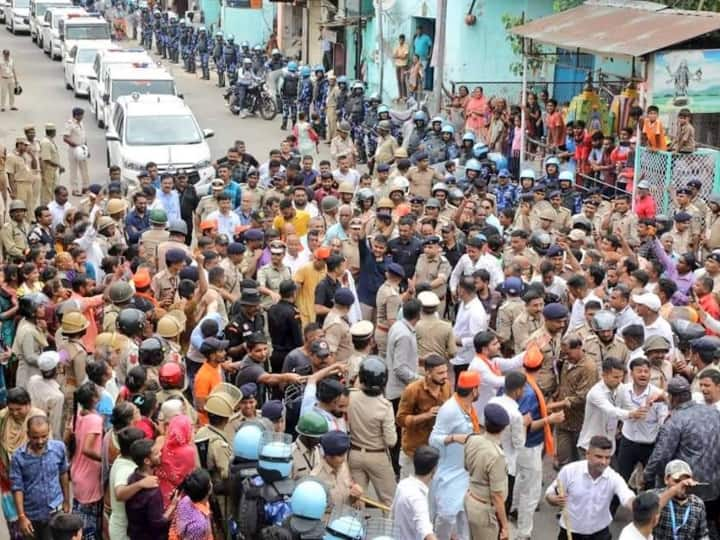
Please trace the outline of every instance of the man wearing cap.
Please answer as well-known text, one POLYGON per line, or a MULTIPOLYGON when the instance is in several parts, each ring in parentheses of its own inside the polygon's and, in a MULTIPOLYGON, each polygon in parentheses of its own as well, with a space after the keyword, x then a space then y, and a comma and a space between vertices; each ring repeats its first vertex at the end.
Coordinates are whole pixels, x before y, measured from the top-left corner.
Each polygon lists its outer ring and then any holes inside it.
POLYGON ((673 196, 671 188, 671 198, 676 208, 676 212, 683 212, 691 215, 690 226, 691 234, 696 240, 702 231, 704 216, 698 207, 693 204, 692 198, 695 194, 690 186, 686 185, 677 189, 673 196))
POLYGON ((333 160, 338 161, 341 156, 348 156, 352 165, 354 165, 357 161, 357 150, 349 134, 351 130, 351 126, 345 121, 341 121, 337 128, 337 134, 332 137, 330 147, 330 154, 333 160))
POLYGON ((23 200, 11 200, 9 207, 10 220, 4 224, 0 230, 0 240, 5 259, 19 261, 23 259, 27 253, 29 248, 27 239, 28 230, 25 221, 26 213, 26 206, 23 200))
POLYGON ((650 183, 646 180, 640 180, 637 184, 637 195, 635 199, 634 212, 638 215, 639 219, 654 219, 656 215, 656 206, 655 201, 650 191, 650 183))
POLYGON ((416 333, 419 359, 423 360, 431 354, 435 354, 448 361, 456 355, 457 349, 453 328, 450 322, 441 318, 439 309, 441 305, 441 301, 433 291, 422 291, 417 297, 421 304, 422 308, 420 319, 416 325, 416 333))
POLYGON ((499 307, 497 311, 497 315, 496 334, 501 343, 506 344, 507 350, 512 350, 514 341, 512 331, 514 321, 524 312, 526 308, 521 296, 523 291, 523 283, 520 277, 512 276, 504 280, 502 287, 502 291, 505 295, 505 299, 499 307))
POLYGON ((282 263, 286 251, 285 244, 278 240, 273 240, 269 246, 271 258, 270 264, 264 266, 257 271, 258 290, 263 296, 262 305, 265 310, 269 309, 270 305, 280 300, 279 287, 281 282, 292 279, 290 268, 282 263))
POLYGON ((350 289, 344 288, 338 288, 335 294, 333 307, 327 315, 323 324, 323 328, 325 332, 325 336, 331 351, 335 356, 336 361, 345 364, 353 353, 352 340, 349 332, 350 326, 348 315, 351 307, 356 301, 355 296, 350 289))
POLYGON ((40 373, 31 375, 27 384, 27 390, 30 395, 32 406, 42 411, 47 416, 54 438, 61 440, 64 432, 62 423, 63 419, 64 394, 57 379, 58 374, 59 354, 54 351, 47 351, 40 354, 37 360, 40 373))
POLYGON ((392 123, 388 120, 381 120, 377 126, 378 135, 377 146, 373 159, 374 165, 388 165, 393 161, 395 152, 399 147, 397 139, 392 135, 392 123))
POLYGON ((524 311, 512 321, 512 336, 514 349, 514 353, 518 354, 524 350, 530 335, 540 328, 544 325, 544 319, 542 313, 544 306, 544 299, 542 294, 535 289, 530 289, 521 296, 525 306, 524 311))
POLYGON ((373 336, 374 332, 374 326, 370 321, 362 320, 355 323, 351 326, 350 330, 354 351, 348 360, 348 370, 346 376, 349 385, 354 386, 358 375, 359 367, 363 359, 367 357, 372 351, 374 344, 373 336))
POLYGON ((198 230, 200 222, 207 220, 211 213, 216 212, 219 208, 218 198, 224 191, 224 184, 222 179, 218 178, 212 180, 210 186, 210 194, 202 196, 195 211, 195 219, 194 228, 198 230))
POLYGON ((66 122, 64 131, 63 140, 68 146, 69 182, 72 187, 74 196, 80 196, 82 191, 86 190, 89 186, 88 159, 78 159, 75 154, 75 149, 80 146, 87 145, 87 139, 83 123, 84 111, 82 108, 76 107, 72 111, 72 117, 66 122), (79 182, 78 173, 80 176, 81 183, 79 182))
POLYGON ((445 313, 445 298, 447 290, 447 283, 452 271, 449 261, 442 253, 440 245, 440 237, 434 235, 424 239, 423 244, 423 252, 418 258, 415 270, 415 284, 428 283, 441 302, 438 311, 441 315, 445 313))
POLYGON ((537 374, 538 385, 546 397, 552 396, 557 386, 556 368, 560 363, 561 341, 563 332, 566 330, 568 321, 568 309, 561 303, 550 303, 545 306, 542 313, 545 320, 544 325, 529 336, 527 346, 534 344, 538 346, 543 356, 542 366, 537 374))
POLYGON ((56 131, 56 125, 49 123, 45 125, 45 136, 40 142, 40 151, 39 155, 41 162, 40 166, 41 170, 41 184, 40 205, 46 205, 53 200, 53 194, 56 186, 58 175, 63 173, 64 169, 61 165, 57 145, 55 141, 56 131))
MULTIPOLYGON (((664 337, 670 344, 674 343, 673 333, 669 323, 663 318, 659 314, 661 306, 661 302, 658 296, 652 293, 642 293, 644 294, 634 295, 630 298, 635 306, 636 312, 641 319, 645 332, 645 339, 647 340, 652 336, 658 335, 664 337)), ((675 347, 671 347, 672 352, 675 347)))
POLYGON ((390 165, 386 163, 377 165, 375 177, 373 180, 371 189, 373 190, 375 200, 378 201, 382 198, 389 197, 390 184, 389 177, 390 165))
POLYGON ((705 484, 695 492, 703 500, 708 511, 708 521, 717 520, 717 500, 720 493, 720 472, 717 466, 720 455, 720 416, 713 407, 693 401, 690 384, 684 377, 677 375, 670 380, 667 389, 667 397, 671 413, 668 419, 661 428, 653 451, 644 470, 644 487, 654 487, 657 478, 661 476, 667 463, 673 460, 684 460, 689 466, 696 480, 705 484))
POLYGON ((471 433, 479 433, 481 429, 475 408, 472 405, 478 395, 480 376, 477 372, 466 371, 459 374, 454 396, 446 401, 440 408, 435 419, 435 424, 429 438, 429 444, 440 452, 440 459, 431 489, 431 504, 435 509, 434 521, 437 540, 449 540, 453 537, 468 538, 468 525, 463 498, 459 496, 467 491, 469 484, 469 474, 465 468, 464 447, 471 433))
POLYGON ((224 289, 231 295, 239 298, 241 291, 241 283, 244 278, 241 268, 242 263, 246 249, 245 245, 239 242, 231 242, 227 247, 227 256, 222 259, 219 264, 224 270, 225 280, 224 289))
POLYGON ((165 229, 168 221, 166 212, 162 209, 155 208, 149 211, 149 216, 150 229, 143 232, 140 236, 140 242, 143 246, 147 257, 157 266, 157 251, 159 244, 169 239, 169 232, 165 229))
POLYGON ((673 249, 676 253, 681 254, 689 253, 693 252, 695 247, 694 243, 697 241, 698 237, 694 236, 691 229, 691 223, 692 217, 688 212, 681 211, 674 214, 674 223, 673 227, 669 233, 673 240, 673 249))
POLYGON ((439 182, 444 179, 435 169, 430 167, 429 155, 425 152, 418 152, 415 157, 416 165, 410 168, 406 177, 410 183, 410 188, 409 192, 414 195, 422 196, 426 199, 431 196, 431 187, 434 182, 439 182))
POLYGON ((185 266, 186 258, 185 250, 179 249, 170 249, 166 254, 166 269, 158 273, 153 276, 151 286, 155 299, 164 307, 168 307, 179 299, 177 292, 180 279, 179 274, 181 269, 185 266))
POLYGON ((34 208, 32 197, 32 185, 33 181, 32 164, 33 157, 29 150, 28 140, 23 137, 16 138, 15 150, 7 155, 5 167, 5 171, 8 176, 8 184, 10 197, 25 202, 26 208, 34 208))
POLYGON ((323 457, 310 473, 311 476, 323 482, 328 490, 328 509, 352 504, 364 494, 362 488, 352 480, 349 467, 347 463, 347 453, 350 448, 350 437, 342 431, 329 431, 320 438, 320 444, 323 451, 323 457))
POLYGON ((166 255, 171 249, 182 250, 188 258, 192 258, 192 251, 185 241, 188 233, 186 222, 181 220, 175 220, 169 222, 168 229, 169 236, 167 240, 160 243, 157 248, 157 270, 161 271, 165 270, 167 266, 166 261, 166 255))
POLYGON ((328 426, 327 422, 321 415, 314 411, 309 411, 300 417, 297 424, 296 429, 298 436, 293 443, 292 450, 292 459, 293 467, 291 477, 296 482, 309 476, 314 468, 319 465, 322 459, 322 455, 320 449, 320 440, 323 435, 328 432, 328 426))
POLYGON ((619 235, 630 245, 637 245, 638 241, 637 231, 638 219, 637 215, 631 211, 630 202, 630 195, 620 193, 615 196, 613 207, 613 211, 605 215, 601 222, 601 230, 613 234, 619 235))
POLYGON ((464 462, 469 474, 469 486, 464 498, 464 506, 470 530, 470 537, 474 539, 492 538, 509 539, 509 524, 505 509, 505 502, 508 492, 507 466, 500 440, 502 433, 510 423, 509 415, 501 405, 492 403, 484 406, 485 432, 477 435, 471 435, 465 443, 464 462))
POLYGON ((390 262, 386 267, 386 280, 378 290, 376 298, 376 318, 375 341, 378 347, 378 354, 384 359, 387 350, 388 332, 397 319, 398 313, 405 295, 401 295, 399 288, 402 280, 406 275, 402 266, 394 262, 390 262))

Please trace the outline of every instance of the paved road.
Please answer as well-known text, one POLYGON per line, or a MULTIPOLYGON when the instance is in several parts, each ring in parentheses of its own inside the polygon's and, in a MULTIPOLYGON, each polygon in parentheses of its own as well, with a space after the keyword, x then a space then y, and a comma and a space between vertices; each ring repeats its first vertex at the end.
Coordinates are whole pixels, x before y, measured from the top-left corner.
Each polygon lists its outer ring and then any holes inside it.
MULTIPOLYGON (((10 147, 14 144, 15 137, 21 135, 24 124, 34 124, 41 134, 43 123, 50 122, 56 123, 60 129, 70 116, 71 109, 76 106, 88 106, 88 100, 74 98, 72 92, 65 89, 61 63, 52 61, 38 49, 28 36, 12 36, 0 28, 0 49, 9 48, 15 58, 18 73, 24 92, 17 101, 20 111, 0 113, 0 141, 10 147)), ((222 91, 212 82, 204 81, 183 71, 182 67, 169 64, 168 68, 174 75, 178 86, 202 127, 214 129, 216 136, 208 140, 214 157, 224 154, 225 150, 237 139, 245 140, 249 151, 260 161, 264 161, 270 149, 278 146, 285 133, 279 129, 280 119, 270 122, 254 118, 241 119, 229 113, 222 98, 222 91)), ((107 183, 104 131, 98 128, 88 107, 86 127, 92 158, 90 164, 91 183, 107 183)), ((556 537, 555 510, 542 501, 535 517, 535 529, 533 537, 547 539, 556 537)), ((552 480, 554 474, 549 462, 546 462, 544 487, 552 480)), ((321 143, 321 157, 327 157, 327 146, 321 143)), ((0 540, 4 540, 4 528, 0 520, 0 540)), ((61 183, 66 184, 67 179, 61 176, 61 183)))

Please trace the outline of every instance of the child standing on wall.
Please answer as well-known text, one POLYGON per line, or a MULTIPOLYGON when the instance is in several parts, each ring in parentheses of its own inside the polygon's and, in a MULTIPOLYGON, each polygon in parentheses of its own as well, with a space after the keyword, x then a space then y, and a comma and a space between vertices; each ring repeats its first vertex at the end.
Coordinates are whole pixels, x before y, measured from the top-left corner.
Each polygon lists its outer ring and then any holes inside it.
POLYGON ((665 130, 658 116, 659 114, 659 110, 657 106, 652 105, 647 108, 647 112, 645 120, 643 123, 643 133, 646 135, 649 147, 653 150, 658 150, 667 151, 667 144, 665 130))
POLYGON ((695 137, 695 131, 690 119, 691 113, 689 109, 683 108, 678 113, 678 122, 677 135, 670 146, 670 150, 679 153, 690 153, 694 152, 696 148, 695 137))

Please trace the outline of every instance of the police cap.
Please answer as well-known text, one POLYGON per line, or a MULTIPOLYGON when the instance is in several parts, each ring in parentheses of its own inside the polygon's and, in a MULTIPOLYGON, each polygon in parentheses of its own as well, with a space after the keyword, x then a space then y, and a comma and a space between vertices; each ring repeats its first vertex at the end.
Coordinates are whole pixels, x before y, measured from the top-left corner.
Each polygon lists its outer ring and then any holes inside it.
POLYGON ((370 337, 374 333, 374 328, 372 322, 366 320, 362 320, 353 324, 350 328, 350 332, 351 336, 361 339, 370 337))
POLYGON ((320 438, 320 444, 325 455, 332 456, 337 456, 344 455, 350 449, 350 438, 344 431, 330 431, 320 438))
POLYGON ((262 417, 267 419, 273 422, 276 422, 282 419, 284 411, 284 406, 281 400, 269 400, 262 405, 261 412, 262 417))
POLYGON ((346 306, 351 306, 355 301, 355 297, 351 290, 346 288, 338 288, 334 296, 334 303, 339 305, 346 306))
POLYGON ((558 320, 563 319, 568 317, 568 309, 563 304, 559 303, 550 303, 545 306, 543 310, 543 315, 545 319, 552 320, 558 320))
POLYGON ((390 262, 387 266, 387 272, 403 278, 405 277, 405 272, 403 267, 399 264, 394 262, 390 262))
POLYGON ((493 426, 504 427, 509 425, 510 420, 507 411, 501 405, 494 403, 488 403, 484 409, 484 417, 486 422, 495 425, 493 426))

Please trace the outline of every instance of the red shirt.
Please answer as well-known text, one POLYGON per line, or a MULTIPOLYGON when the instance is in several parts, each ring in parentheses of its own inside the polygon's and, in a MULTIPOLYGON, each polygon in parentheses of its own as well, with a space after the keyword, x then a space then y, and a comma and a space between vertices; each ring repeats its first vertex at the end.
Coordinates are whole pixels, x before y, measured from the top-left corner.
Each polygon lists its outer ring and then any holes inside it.
MULTIPOLYGON (((720 307, 715 299, 714 294, 710 293, 698 299, 698 303, 703 310, 710 316, 715 319, 720 319, 720 307)), ((707 335, 714 335, 716 334, 708 329, 706 332, 707 335)))
POLYGON ((591 136, 585 132, 582 137, 582 141, 575 140, 575 153, 574 157, 577 165, 577 170, 581 173, 587 175, 591 172, 588 159, 591 151, 591 136))
POLYGON ((635 212, 639 219, 654 219, 656 214, 656 207, 655 202, 652 196, 649 195, 644 197, 637 197, 635 201, 635 212))

